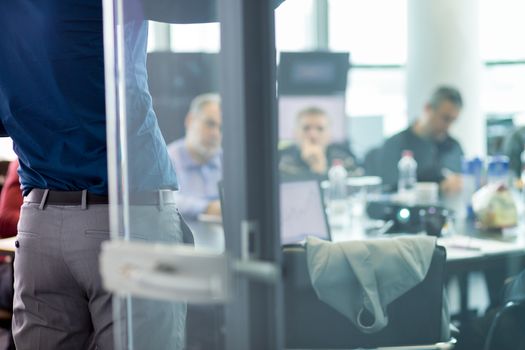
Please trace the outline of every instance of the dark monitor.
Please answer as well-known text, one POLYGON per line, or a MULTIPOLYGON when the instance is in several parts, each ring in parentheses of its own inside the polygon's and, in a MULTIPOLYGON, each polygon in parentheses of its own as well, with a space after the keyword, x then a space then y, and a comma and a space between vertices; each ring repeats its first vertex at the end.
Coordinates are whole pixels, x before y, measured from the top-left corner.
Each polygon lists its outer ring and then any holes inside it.
POLYGON ((218 91, 219 87, 219 59, 218 54, 213 53, 191 52, 156 51, 148 53, 147 59, 148 82, 151 95, 154 97, 168 97, 170 98, 193 97, 200 94, 213 91, 218 91))
POLYGON ((281 52, 278 70, 278 85, 279 95, 330 95, 340 93, 346 91, 347 81, 347 74, 350 66, 349 61, 349 53, 319 52, 281 52))
POLYGON ((159 125, 159 126, 167 144, 185 135, 184 121, 192 99, 198 95, 210 92, 219 92, 219 61, 218 54, 194 52, 175 53, 175 52, 164 51, 162 52, 150 52, 147 59, 148 83, 159 125))

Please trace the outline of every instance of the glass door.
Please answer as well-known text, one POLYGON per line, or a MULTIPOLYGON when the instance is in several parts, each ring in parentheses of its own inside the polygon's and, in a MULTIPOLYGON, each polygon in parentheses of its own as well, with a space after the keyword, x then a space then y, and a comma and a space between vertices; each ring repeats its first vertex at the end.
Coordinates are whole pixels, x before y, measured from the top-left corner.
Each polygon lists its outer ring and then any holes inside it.
POLYGON ((242 0, 144 1, 104 0, 104 17, 108 159, 109 165, 112 239, 103 246, 101 266, 105 286, 115 294, 113 301, 116 349, 276 349, 281 347, 280 279, 276 192, 276 161, 275 72, 273 31, 273 3, 264 1, 248 4, 242 0))

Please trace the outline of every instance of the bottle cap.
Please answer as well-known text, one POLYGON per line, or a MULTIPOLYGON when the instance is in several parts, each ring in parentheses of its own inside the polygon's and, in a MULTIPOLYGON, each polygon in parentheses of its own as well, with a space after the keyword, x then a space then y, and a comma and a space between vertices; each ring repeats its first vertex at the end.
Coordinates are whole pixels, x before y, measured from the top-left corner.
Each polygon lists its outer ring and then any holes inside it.
POLYGON ((343 161, 340 159, 334 159, 332 162, 332 166, 334 166, 343 165, 343 161))
POLYGON ((463 173, 466 174, 475 175, 479 175, 483 167, 483 161, 482 159, 478 157, 473 157, 475 158, 469 159, 464 158, 462 163, 463 173))
POLYGON ((413 152, 410 150, 403 150, 402 155, 402 157, 412 157, 413 159, 413 152))

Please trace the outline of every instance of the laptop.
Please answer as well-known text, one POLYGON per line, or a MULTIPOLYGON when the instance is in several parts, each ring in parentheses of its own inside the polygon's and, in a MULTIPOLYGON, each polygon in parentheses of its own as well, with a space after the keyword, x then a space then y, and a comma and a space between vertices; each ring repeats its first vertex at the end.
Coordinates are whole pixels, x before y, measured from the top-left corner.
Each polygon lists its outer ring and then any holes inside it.
POLYGON ((302 180, 300 181, 289 181, 281 182, 280 187, 280 221, 281 241, 282 245, 292 245, 303 244, 308 236, 313 236, 325 240, 330 240, 331 238, 328 222, 320 186, 318 180, 302 180))

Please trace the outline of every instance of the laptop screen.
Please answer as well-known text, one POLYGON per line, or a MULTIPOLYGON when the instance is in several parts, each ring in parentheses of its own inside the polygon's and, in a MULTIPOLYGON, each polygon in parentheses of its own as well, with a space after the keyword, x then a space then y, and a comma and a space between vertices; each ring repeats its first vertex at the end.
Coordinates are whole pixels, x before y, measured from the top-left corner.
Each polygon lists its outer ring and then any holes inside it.
POLYGON ((280 188, 281 241, 283 245, 288 244, 300 243, 308 236, 314 236, 322 239, 329 240, 330 235, 320 187, 316 180, 305 180, 307 181, 287 182, 281 183, 280 188))

